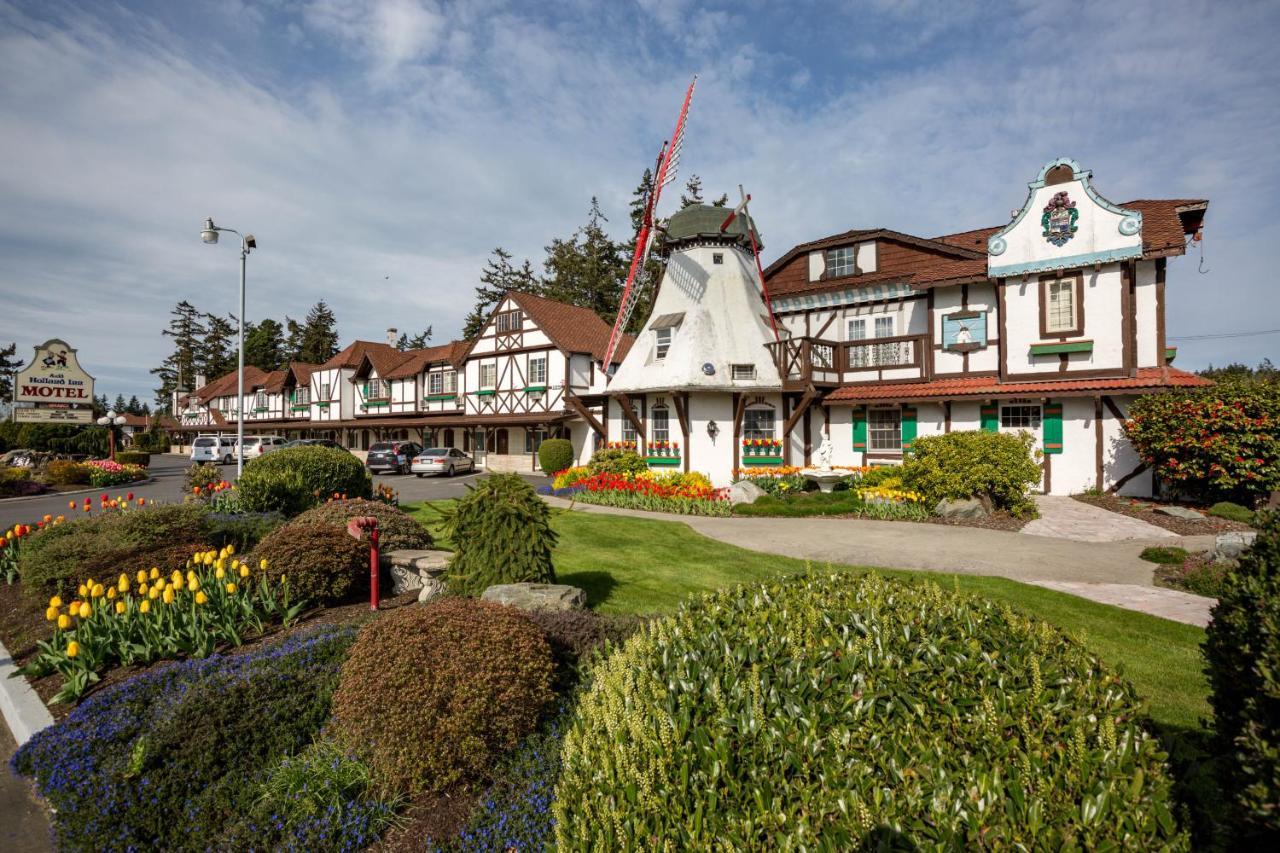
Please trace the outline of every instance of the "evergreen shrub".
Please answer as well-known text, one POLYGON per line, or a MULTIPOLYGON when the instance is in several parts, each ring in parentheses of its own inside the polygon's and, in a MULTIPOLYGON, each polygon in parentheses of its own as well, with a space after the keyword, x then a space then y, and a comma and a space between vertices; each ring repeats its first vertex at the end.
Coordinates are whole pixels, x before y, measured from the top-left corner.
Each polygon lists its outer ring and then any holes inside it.
POLYGON ((354 636, 354 630, 329 628, 244 654, 212 657, 161 666, 91 696, 61 721, 35 735, 12 759, 17 772, 33 778, 42 796, 53 806, 52 821, 58 847, 65 850, 155 850, 196 851, 246 848, 226 845, 219 840, 229 821, 249 811, 260 794, 259 782, 279 760, 308 746, 326 719, 340 664, 354 636))
POLYGON ((478 596, 490 585, 523 582, 555 582, 552 554, 557 538, 550 524, 550 509, 531 487, 516 474, 497 474, 468 486, 468 493, 451 508, 444 511, 443 532, 455 549, 446 573, 446 579, 451 591, 461 595, 478 596))
POLYGON ((1030 489, 1040 482, 1042 471, 1032 449, 1034 440, 1029 433, 1011 434, 982 431, 960 431, 917 438, 907 459, 898 471, 905 487, 924 496, 930 508, 945 499, 986 498, 996 507, 1019 517, 1035 514, 1035 505, 1029 495, 1030 489))
POLYGON ((278 528, 264 537, 251 553, 250 565, 258 565, 263 558, 268 561, 270 577, 284 575, 288 581, 290 596, 295 601, 304 600, 317 604, 341 601, 360 589, 368 589, 369 563, 369 547, 367 542, 351 537, 343 526, 320 523, 289 523, 278 528))
POLYGON ((343 450, 315 445, 279 449, 252 461, 244 470, 237 484, 247 511, 256 512, 279 511, 291 517, 336 495, 351 498, 369 498, 372 493, 372 478, 358 458, 343 450))
POLYGON ((1252 526, 1255 522, 1255 514, 1253 510, 1233 502, 1224 501, 1213 504, 1207 511, 1209 515, 1252 526))
MULTIPOLYGON (((261 540, 285 523, 285 519, 280 513, 226 513, 211 511, 206 516, 208 529, 207 540, 212 547, 219 550, 228 545, 233 546, 237 554, 246 554, 254 549, 261 540)), ((233 492, 225 492, 222 494, 236 494, 233 492)))
POLYGON ((1236 567, 1226 573, 1206 634, 1204 649, 1216 730, 1222 752, 1228 756, 1227 788, 1233 799, 1240 822, 1258 837, 1280 838, 1280 514, 1259 513, 1259 533, 1253 545, 1241 555, 1236 567))
POLYGON ((622 449, 610 449, 606 448, 595 452, 587 466, 592 473, 637 474, 648 471, 648 465, 646 460, 634 451, 622 449))
POLYGON ((728 589, 686 603, 674 616, 650 623, 592 670, 572 727, 566 735, 554 816, 558 849, 642 849, 658 838, 674 849, 1186 849, 1187 843, 1172 814, 1163 753, 1139 724, 1144 709, 1133 690, 1072 638, 993 601, 947 593, 935 585, 864 576, 802 577, 728 589))
POLYGON ((90 480, 91 468, 85 464, 69 460, 53 460, 47 465, 44 476, 52 485, 87 485, 90 480))
POLYGON ((571 467, 574 461, 574 452, 572 442, 567 439, 556 438, 544 440, 540 445, 538 452, 539 464, 543 472, 550 477, 571 467))
POLYGON ((424 605, 397 609, 364 626, 350 652, 334 695, 332 731, 343 746, 367 763, 381 792, 411 795, 489 778, 498 759, 532 731, 553 700, 551 685, 553 665, 549 648, 537 626, 518 610, 476 600, 448 598, 424 605))
POLYGON ((115 459, 120 465, 138 465, 145 468, 149 466, 151 454, 147 452, 135 450, 129 450, 125 451, 117 451, 115 459))
POLYGON ((433 541, 429 531, 415 519, 398 508, 380 501, 359 499, 349 500, 331 500, 299 515, 291 523, 305 524, 320 523, 344 526, 353 517, 372 516, 378 519, 380 550, 384 552, 405 549, 426 549, 432 547, 433 541))

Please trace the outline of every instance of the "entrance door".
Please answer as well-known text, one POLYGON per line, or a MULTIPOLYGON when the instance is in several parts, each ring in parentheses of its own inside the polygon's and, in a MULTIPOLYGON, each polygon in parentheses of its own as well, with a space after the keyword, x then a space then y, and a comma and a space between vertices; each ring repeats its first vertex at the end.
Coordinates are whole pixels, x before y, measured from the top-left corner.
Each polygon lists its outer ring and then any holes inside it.
MULTIPOLYGON (((1043 450, 1043 433, 1042 429, 1043 407, 1038 403, 1016 400, 1000 405, 1000 432, 1015 434, 1026 432, 1034 437, 1033 451, 1043 450)), ((1043 492, 1043 465, 1041 481, 1036 488, 1043 492)))
POLYGON ((482 428, 476 428, 473 443, 473 454, 477 467, 484 465, 487 451, 487 438, 486 431, 482 428))
POLYGON ((509 450, 508 437, 508 430, 503 428, 496 429, 496 453, 500 455, 508 455, 509 450))

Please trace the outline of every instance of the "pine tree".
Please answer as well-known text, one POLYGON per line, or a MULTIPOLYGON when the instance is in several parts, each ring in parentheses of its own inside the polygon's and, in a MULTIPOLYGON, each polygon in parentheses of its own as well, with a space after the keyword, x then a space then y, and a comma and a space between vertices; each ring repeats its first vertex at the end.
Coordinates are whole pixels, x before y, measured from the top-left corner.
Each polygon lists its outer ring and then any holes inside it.
POLYGON ((108 403, 105 393, 94 397, 92 403, 92 415, 95 420, 98 418, 103 417, 108 409, 108 403))
POLYGON ((423 332, 410 338, 408 342, 408 348, 413 349, 421 349, 427 347, 433 332, 433 326, 429 324, 423 332))
POLYGON ((493 250, 480 277, 481 284, 476 287, 476 304, 464 322, 463 337, 468 340, 478 335, 483 328, 493 308, 509 289, 541 295, 544 287, 527 258, 519 268, 512 265, 512 255, 499 247, 493 250))
POLYGON ((143 402, 140 407, 140 414, 150 418, 152 414, 150 407, 147 403, 143 402))
POLYGON ((8 346, 0 349, 0 404, 9 404, 12 399, 13 391, 13 382, 17 371, 23 367, 25 360, 16 358, 16 341, 8 346))
POLYGON ((140 415, 144 414, 144 409, 137 396, 133 394, 125 406, 124 411, 129 414, 136 415, 140 415))
POLYGON ((201 361, 203 342, 206 330, 202 321, 203 315, 186 300, 181 300, 172 311, 169 326, 161 331, 164 336, 172 339, 174 350, 158 367, 150 370, 160 380, 160 386, 156 390, 156 401, 167 407, 171 394, 175 390, 192 390, 198 365, 201 361))
POLYGON ((681 203, 680 205, 682 209, 693 205, 703 204, 702 186, 700 177, 692 173, 686 183, 684 191, 681 197, 681 203))
POLYGON ((238 362, 238 333, 237 324, 234 319, 211 314, 205 314, 205 333, 201 343, 197 369, 210 381, 235 370, 238 362))
POLYGON ((615 318, 630 259, 624 258, 619 245, 612 241, 604 229, 607 219, 599 208, 598 199, 593 196, 587 222, 568 239, 556 239, 547 248, 547 258, 543 266, 546 272, 544 294, 548 298, 591 309, 610 323, 615 318))
POLYGON ((401 333, 394 346, 398 350, 403 352, 409 349, 409 338, 407 333, 401 333))
POLYGON ((280 323, 274 319, 266 318, 246 330, 245 345, 245 365, 253 365, 264 371, 273 371, 282 368, 287 362, 285 351, 284 329, 280 323))
POLYGON ((285 326, 286 337, 283 348, 283 361, 301 361, 300 356, 303 344, 304 326, 286 315, 285 326))
POLYGON ((336 316, 322 299, 314 305, 308 315, 301 330, 301 340, 297 360, 304 362, 317 364, 324 363, 339 351, 336 316))
POLYGON ((118 394, 111 408, 117 415, 127 413, 127 404, 122 394, 118 394))

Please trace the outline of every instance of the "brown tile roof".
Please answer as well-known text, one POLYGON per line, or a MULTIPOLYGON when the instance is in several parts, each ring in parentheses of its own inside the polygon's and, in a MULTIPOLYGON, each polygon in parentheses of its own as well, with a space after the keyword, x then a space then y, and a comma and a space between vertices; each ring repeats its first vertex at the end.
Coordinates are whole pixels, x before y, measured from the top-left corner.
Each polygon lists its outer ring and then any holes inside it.
POLYGON ((319 369, 319 365, 301 362, 290 362, 286 369, 292 372, 298 385, 307 385, 310 381, 312 375, 315 370, 319 369))
POLYGON ((385 343, 356 340, 350 344, 323 364, 317 369, 352 368, 358 367, 368 351, 379 351, 385 353, 399 353, 400 351, 385 343))
POLYGON ((1002 229, 1000 225, 995 227, 981 228, 932 238, 933 241, 978 251, 985 255, 987 251, 987 238, 1002 229))
POLYGON ((1191 387, 1212 385, 1209 380, 1175 368, 1139 368, 1135 377, 1076 379, 1052 379, 1000 383, 994 377, 964 377, 913 383, 867 383, 840 387, 825 398, 825 402, 860 402, 879 399, 900 400, 943 399, 961 397, 1021 396, 1030 394, 1067 395, 1083 392, 1129 390, 1155 390, 1171 387, 1191 387))
POLYGON ((1186 235, 1194 233, 1202 220, 1208 204, 1207 200, 1191 199, 1147 200, 1129 201, 1120 206, 1140 211, 1144 217, 1142 230, 1144 257, 1149 258, 1185 254, 1186 235))
POLYGON ((124 425, 136 428, 146 428, 149 424, 149 420, 148 416, 125 413, 121 416, 124 418, 124 425))
POLYGON ((460 364, 460 356, 465 354, 469 346, 468 341, 460 340, 432 347, 406 351, 406 358, 385 374, 379 371, 381 376, 388 379, 399 379, 414 376, 426 369, 431 364, 446 363, 456 367, 460 364))
MULTIPOLYGON (((511 291, 507 293, 547 336, 561 349, 568 352, 588 353, 598 360, 603 359, 609 340, 612 328, 592 310, 555 301, 519 291, 511 291)), ((634 340, 634 336, 626 335, 620 343, 615 357, 619 362, 624 358, 634 340)))

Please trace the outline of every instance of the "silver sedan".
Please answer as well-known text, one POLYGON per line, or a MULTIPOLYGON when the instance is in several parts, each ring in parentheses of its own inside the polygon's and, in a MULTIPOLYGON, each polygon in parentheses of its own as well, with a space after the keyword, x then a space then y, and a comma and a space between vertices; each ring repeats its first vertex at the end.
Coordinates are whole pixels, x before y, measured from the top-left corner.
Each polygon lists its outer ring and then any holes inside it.
POLYGON ((413 459, 410 470, 420 478, 428 474, 440 474, 452 477, 459 472, 472 472, 475 468, 474 458, 455 448, 429 448, 422 451, 413 459))

